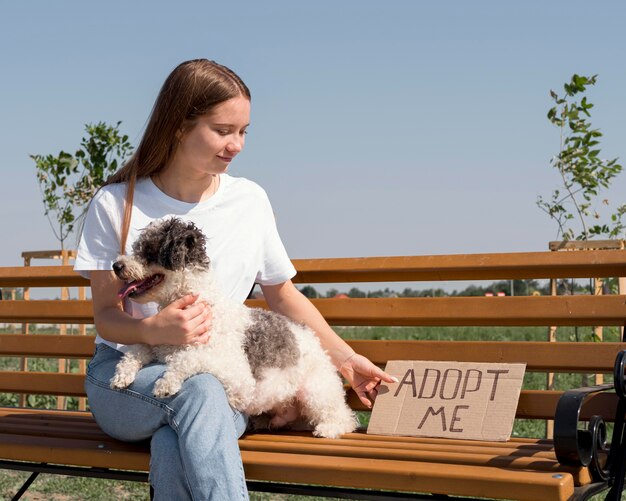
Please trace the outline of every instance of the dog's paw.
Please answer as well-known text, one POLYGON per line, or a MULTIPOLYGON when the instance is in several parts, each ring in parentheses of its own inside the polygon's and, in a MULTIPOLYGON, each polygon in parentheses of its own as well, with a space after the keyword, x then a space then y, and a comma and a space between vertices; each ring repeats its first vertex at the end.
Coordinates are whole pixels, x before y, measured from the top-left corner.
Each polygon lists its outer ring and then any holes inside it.
POLYGON ((313 431, 313 435, 318 437, 329 438, 338 438, 344 434, 354 432, 355 426, 351 424, 348 425, 344 423, 322 422, 317 425, 313 431))
POLYGON ((314 428, 313 435, 326 438, 337 438, 342 435, 353 432, 358 427, 358 421, 355 415, 347 409, 349 412, 339 412, 328 419, 317 423, 314 428))
POLYGON ((164 378, 160 378, 162 379, 157 380, 154 386, 153 392, 154 396, 161 398, 169 397, 179 392, 182 386, 179 382, 164 378))
POLYGON ((110 379, 110 387, 113 389, 122 389, 126 388, 132 384, 135 380, 136 374, 122 373, 117 373, 110 379))

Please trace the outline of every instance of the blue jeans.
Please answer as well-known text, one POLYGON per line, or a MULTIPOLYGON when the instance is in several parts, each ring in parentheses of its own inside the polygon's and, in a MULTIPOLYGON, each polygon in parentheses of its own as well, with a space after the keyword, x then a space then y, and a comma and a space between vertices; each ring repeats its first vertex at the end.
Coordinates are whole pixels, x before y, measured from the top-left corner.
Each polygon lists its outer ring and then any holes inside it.
POLYGON ((223 387, 215 377, 209 374, 199 374, 187 380, 177 394, 161 400, 152 395, 152 388, 165 369, 164 364, 156 363, 145 366, 139 373, 134 383, 125 390, 112 390, 108 384, 123 353, 103 344, 98 344, 95 354, 88 367, 85 387, 91 409, 98 424, 109 435, 122 441, 140 441, 151 437, 150 482, 154 488, 155 500, 217 500, 249 499, 237 439, 246 431, 247 417, 229 406, 223 387))

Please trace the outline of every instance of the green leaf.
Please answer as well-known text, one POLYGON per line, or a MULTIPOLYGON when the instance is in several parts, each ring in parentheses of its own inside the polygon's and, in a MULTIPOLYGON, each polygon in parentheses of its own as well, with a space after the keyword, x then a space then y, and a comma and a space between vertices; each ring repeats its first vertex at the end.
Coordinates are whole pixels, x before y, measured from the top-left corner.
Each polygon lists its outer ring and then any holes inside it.
POLYGON ((134 151, 126 135, 122 136, 119 132, 120 120, 115 126, 109 126, 103 122, 85 125, 86 136, 81 139, 81 146, 73 155, 64 151, 56 155, 29 155, 35 163, 37 179, 41 188, 45 215, 52 221, 52 214, 57 223, 52 225, 53 229, 58 226, 61 230, 56 235, 62 242, 72 230, 77 214, 84 213, 84 206, 91 198, 96 190, 104 181, 134 151), (59 204, 63 201, 63 207, 59 204))

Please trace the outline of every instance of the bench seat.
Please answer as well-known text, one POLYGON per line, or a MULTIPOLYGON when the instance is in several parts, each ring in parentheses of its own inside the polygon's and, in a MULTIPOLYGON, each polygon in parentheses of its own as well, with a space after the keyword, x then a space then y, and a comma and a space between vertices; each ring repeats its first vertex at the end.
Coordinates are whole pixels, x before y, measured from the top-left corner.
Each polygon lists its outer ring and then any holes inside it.
MULTIPOLYGON (((587 468, 565 466, 558 464, 551 440, 515 439, 503 443, 459 440, 374 436, 359 432, 346 435, 340 440, 319 439, 306 432, 248 433, 239 440, 247 478, 254 481, 273 481, 405 491, 419 490, 480 497, 508 497, 515 493, 514 499, 526 500, 549 499, 567 500, 572 496, 575 487, 590 484, 591 478, 587 468)), ((149 466, 149 446, 147 442, 131 444, 114 440, 102 432, 89 412, 2 408, 0 412, 0 456, 6 460, 49 463, 106 469, 134 470, 147 473, 149 466)))

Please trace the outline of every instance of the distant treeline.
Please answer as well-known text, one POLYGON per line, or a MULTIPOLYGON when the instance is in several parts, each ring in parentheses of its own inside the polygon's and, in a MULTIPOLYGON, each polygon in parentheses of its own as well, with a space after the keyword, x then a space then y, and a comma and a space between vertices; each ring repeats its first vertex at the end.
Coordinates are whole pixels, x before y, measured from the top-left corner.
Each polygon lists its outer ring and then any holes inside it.
MULTIPOLYGON (((300 288, 301 292, 309 298, 331 298, 344 295, 351 298, 392 297, 433 297, 456 296, 482 296, 491 294, 496 295, 503 292, 507 296, 511 295, 511 287, 513 287, 513 296, 550 295, 550 281, 526 280, 504 280, 485 285, 470 285, 462 290, 455 290, 448 292, 441 288, 419 289, 405 288, 400 291, 393 290, 389 288, 371 291, 363 291, 353 286, 349 291, 341 291, 334 288, 330 289, 323 294, 319 293, 313 286, 308 285, 300 288)), ((579 294, 589 294, 592 289, 593 284, 570 280, 557 280, 557 291, 558 295, 579 294)), ((615 293, 616 280, 611 279, 604 282, 604 294, 615 293)))
MULTIPOLYGON (((540 295, 550 295, 550 281, 526 280, 502 280, 486 285, 470 285, 462 290, 455 290, 448 292, 441 288, 417 289, 408 288, 398 291, 388 288, 371 291, 363 291, 356 287, 352 287, 347 291, 341 291, 333 287, 324 293, 319 292, 312 286, 308 285, 298 288, 308 298, 331 298, 344 295, 351 298, 406 297, 483 296, 489 294, 497 295, 501 292, 507 296, 511 295, 511 285, 515 296, 540 295)), ((589 294, 594 286, 589 281, 557 280, 557 291, 558 295, 579 294, 589 294)), ((22 288, 12 289, 0 289, 0 300, 23 299, 23 292, 22 288)), ((606 279, 603 285, 603 294, 617 293, 617 279, 606 279)))

